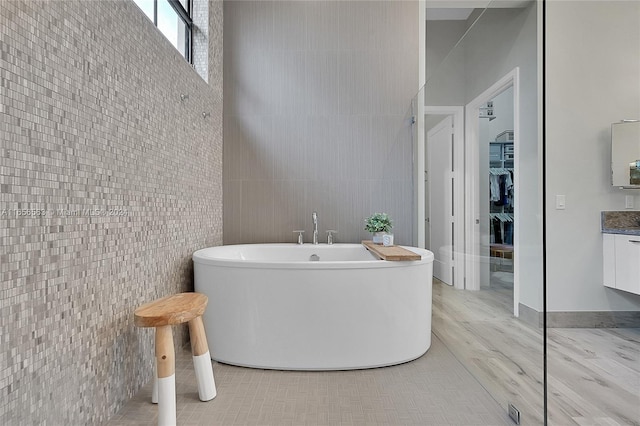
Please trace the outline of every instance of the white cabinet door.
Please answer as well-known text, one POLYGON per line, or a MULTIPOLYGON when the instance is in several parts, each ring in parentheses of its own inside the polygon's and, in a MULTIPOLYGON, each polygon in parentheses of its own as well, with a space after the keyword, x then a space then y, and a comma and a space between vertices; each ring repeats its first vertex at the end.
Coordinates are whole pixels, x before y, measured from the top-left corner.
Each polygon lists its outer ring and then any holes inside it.
POLYGON ((616 275, 615 266, 616 268, 615 259, 616 259, 615 252, 615 235, 611 234, 603 234, 603 285, 609 287, 616 288, 616 275))
POLYGON ((620 235, 615 235, 615 275, 616 289, 622 290, 638 294, 640 294, 640 236, 620 235))

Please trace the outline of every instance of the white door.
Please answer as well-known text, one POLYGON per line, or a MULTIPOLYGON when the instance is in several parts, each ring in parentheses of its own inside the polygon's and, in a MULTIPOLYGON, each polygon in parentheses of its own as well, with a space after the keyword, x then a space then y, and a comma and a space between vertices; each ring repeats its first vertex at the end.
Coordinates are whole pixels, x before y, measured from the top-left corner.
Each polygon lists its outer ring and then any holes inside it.
POLYGON ((449 285, 453 285, 453 208, 452 204, 453 184, 452 159, 453 139, 453 118, 449 116, 427 132, 427 162, 429 194, 429 201, 428 220, 430 241, 428 241, 428 247, 434 254, 433 275, 441 281, 449 285))

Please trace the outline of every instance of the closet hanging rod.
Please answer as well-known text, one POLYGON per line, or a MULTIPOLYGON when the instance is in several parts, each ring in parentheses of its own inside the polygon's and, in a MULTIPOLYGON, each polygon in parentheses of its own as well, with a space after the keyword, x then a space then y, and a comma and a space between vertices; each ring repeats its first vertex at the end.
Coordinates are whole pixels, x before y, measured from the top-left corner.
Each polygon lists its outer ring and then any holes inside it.
POLYGON ((496 219, 500 221, 501 222, 514 222, 513 214, 509 213, 490 213, 490 219, 496 219))
POLYGON ((497 168, 493 167, 489 169, 490 176, 491 175, 504 175, 508 174, 513 171, 513 168, 497 168))

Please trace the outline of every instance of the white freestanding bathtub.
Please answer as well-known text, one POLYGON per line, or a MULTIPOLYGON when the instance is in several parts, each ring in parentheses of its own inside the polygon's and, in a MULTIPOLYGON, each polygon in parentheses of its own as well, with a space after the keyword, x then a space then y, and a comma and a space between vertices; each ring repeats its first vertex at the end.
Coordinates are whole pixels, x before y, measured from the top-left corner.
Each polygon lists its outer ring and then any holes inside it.
POLYGON ((422 260, 396 262, 378 260, 360 244, 311 245, 283 244, 250 244, 213 247, 196 251, 193 255, 195 274, 195 291, 206 294, 210 300, 203 318, 212 358, 219 362, 248 367, 289 370, 334 370, 357 369, 394 365, 416 359, 429 349, 431 342, 432 267, 434 255, 425 249, 404 247, 421 255, 422 260))

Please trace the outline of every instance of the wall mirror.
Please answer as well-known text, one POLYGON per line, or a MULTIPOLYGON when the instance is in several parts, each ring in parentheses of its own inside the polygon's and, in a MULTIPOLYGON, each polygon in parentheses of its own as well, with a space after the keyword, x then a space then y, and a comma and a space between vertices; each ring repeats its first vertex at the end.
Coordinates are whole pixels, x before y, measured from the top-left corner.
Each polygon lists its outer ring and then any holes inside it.
POLYGON ((611 148, 612 146, 612 184, 617 187, 624 188, 631 188, 640 189, 640 121, 624 121, 617 123, 613 123, 611 131, 612 139, 611 148))

